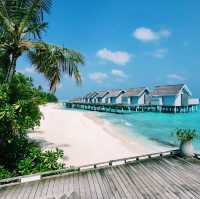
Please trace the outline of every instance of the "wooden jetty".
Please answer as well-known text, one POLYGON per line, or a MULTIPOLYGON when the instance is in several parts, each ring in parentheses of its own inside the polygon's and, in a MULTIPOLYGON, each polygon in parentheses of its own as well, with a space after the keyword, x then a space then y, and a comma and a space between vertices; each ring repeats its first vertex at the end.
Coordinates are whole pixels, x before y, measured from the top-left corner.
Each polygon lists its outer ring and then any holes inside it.
POLYGON ((87 110, 94 111, 105 112, 123 114, 123 113, 138 112, 153 112, 172 113, 183 113, 194 112, 198 111, 198 109, 199 105, 178 106, 171 106, 151 105, 135 105, 117 104, 113 104, 99 103, 95 103, 75 102, 63 102, 64 106, 67 108, 71 108, 87 110))
POLYGON ((191 198, 193 199, 200 198, 200 155, 197 155, 193 158, 184 158, 179 156, 179 151, 177 150, 167 152, 151 154, 116 160, 80 167, 73 170, 63 170, 38 174, 30 176, 14 178, 0 181, 0 199, 80 199, 130 199, 186 199, 191 198), (34 179, 38 181, 24 182, 31 179, 34 179))

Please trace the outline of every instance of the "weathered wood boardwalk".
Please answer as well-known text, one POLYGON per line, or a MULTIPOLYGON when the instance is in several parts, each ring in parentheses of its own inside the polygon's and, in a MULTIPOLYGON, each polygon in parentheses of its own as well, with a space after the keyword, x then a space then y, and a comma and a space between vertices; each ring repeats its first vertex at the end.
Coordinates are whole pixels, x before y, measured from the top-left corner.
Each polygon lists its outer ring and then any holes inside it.
POLYGON ((51 199, 55 198, 66 199, 97 199, 127 199, 133 198, 140 199, 167 199, 165 198, 173 199, 200 198, 200 160, 194 158, 190 159, 184 159, 174 155, 173 156, 159 157, 126 163, 126 164, 90 170, 51 177, 38 181, 0 188, 0 199, 51 199))

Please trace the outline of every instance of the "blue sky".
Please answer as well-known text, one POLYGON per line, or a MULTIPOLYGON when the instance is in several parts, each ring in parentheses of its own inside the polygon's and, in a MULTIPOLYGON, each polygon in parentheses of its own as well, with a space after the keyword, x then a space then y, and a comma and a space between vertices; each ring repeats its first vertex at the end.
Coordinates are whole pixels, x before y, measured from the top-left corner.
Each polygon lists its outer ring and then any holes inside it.
MULTIPOLYGON (((55 1, 51 14, 45 18, 49 23, 49 27, 47 31, 43 36, 44 40, 56 44, 77 50, 84 55, 86 63, 81 68, 83 82, 82 86, 76 86, 74 81, 64 76, 56 94, 61 99, 66 99, 83 95, 90 90, 98 90, 110 88, 125 88, 141 86, 147 86, 151 88, 156 85, 163 84, 185 83, 189 86, 194 96, 200 96, 199 84, 200 64, 200 14, 199 10, 200 4, 200 0, 178 0, 172 1, 156 0, 152 1, 146 0, 90 0, 80 1, 59 0, 55 1)), ((27 59, 24 57, 18 61, 18 70, 34 78, 36 86, 40 84, 46 89, 48 88, 48 83, 42 76, 37 74, 27 59)))

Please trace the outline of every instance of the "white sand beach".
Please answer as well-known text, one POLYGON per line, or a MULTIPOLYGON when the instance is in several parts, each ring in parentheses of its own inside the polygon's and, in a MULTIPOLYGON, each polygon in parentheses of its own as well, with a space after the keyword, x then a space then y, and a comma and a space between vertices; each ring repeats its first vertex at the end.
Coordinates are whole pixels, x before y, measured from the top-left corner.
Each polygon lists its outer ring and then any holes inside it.
POLYGON ((119 129, 109 122, 104 120, 97 117, 94 112, 82 112, 71 110, 67 110, 63 109, 60 105, 56 104, 46 104, 48 105, 41 106, 41 110, 44 116, 44 117, 41 121, 40 127, 36 128, 34 132, 29 133, 29 137, 39 140, 45 149, 54 149, 57 147, 63 149, 65 154, 64 161, 67 166, 72 165, 78 166, 81 165, 105 161, 137 155, 155 152, 168 150, 170 148, 158 146, 152 142, 145 141, 137 138, 131 138, 125 135, 122 131, 124 129, 119 129))

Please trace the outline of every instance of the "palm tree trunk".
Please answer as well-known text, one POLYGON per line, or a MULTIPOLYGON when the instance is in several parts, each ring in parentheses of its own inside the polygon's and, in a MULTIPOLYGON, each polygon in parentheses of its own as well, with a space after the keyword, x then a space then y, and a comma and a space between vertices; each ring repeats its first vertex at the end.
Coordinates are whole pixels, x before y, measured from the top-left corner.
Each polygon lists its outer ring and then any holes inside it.
POLYGON ((15 72, 16 68, 16 64, 18 56, 14 54, 11 54, 10 57, 11 57, 10 60, 11 60, 9 66, 8 65, 8 70, 6 76, 5 82, 8 83, 10 83, 15 72))

